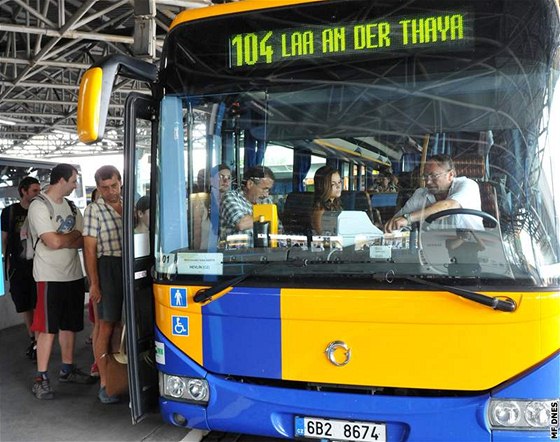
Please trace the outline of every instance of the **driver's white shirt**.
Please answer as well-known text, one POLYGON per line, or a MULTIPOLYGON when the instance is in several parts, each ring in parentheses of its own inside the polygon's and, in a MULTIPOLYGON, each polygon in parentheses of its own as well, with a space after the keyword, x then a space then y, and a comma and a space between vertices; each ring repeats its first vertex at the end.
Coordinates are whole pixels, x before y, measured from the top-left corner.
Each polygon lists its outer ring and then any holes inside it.
MULTIPOLYGON (((452 199, 459 203, 462 208, 468 209, 481 210, 481 202, 479 188, 478 184, 472 179, 465 177, 455 177, 450 188, 446 199, 452 199)), ((440 218, 431 224, 443 228, 461 228, 475 230, 484 230, 482 218, 470 215, 455 215, 440 218)), ((394 216, 401 216, 406 213, 414 212, 432 206, 436 201, 435 196, 429 192, 427 188, 423 187, 416 190, 409 200, 405 204, 394 216)))

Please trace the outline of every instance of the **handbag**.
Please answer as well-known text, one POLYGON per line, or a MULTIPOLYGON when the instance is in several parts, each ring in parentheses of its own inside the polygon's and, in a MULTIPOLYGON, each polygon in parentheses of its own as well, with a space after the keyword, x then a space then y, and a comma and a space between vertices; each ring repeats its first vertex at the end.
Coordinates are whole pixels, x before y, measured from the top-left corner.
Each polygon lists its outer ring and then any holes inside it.
POLYGON ((100 358, 100 364, 105 375, 105 379, 106 383, 105 387, 108 395, 113 396, 123 394, 128 391, 128 380, 127 357, 125 346, 125 327, 123 327, 121 337, 121 339, 118 352, 112 353, 105 353, 100 358))

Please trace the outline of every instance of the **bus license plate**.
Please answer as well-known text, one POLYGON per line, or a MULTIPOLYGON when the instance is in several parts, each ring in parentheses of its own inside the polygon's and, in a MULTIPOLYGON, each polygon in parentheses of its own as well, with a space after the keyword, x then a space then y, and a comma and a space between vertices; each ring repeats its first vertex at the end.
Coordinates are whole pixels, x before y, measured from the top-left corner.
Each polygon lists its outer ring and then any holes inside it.
POLYGON ((295 436, 302 437, 334 440, 341 441, 380 442, 386 442, 386 425, 378 423, 323 419, 307 417, 295 417, 295 436))

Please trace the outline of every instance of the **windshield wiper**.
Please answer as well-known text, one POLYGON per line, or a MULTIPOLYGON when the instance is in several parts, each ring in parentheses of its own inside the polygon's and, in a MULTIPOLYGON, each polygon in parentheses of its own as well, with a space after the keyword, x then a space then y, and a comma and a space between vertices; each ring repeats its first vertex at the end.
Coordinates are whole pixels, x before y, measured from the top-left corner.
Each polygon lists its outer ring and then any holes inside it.
POLYGON ((248 273, 226 281, 206 289, 201 289, 197 291, 193 298, 195 302, 199 303, 203 303, 211 298, 215 295, 241 282, 251 276, 252 272, 248 273))
POLYGON ((266 263, 262 263, 261 265, 256 265, 254 269, 244 274, 231 279, 227 280, 205 289, 204 288, 197 291, 193 298, 195 302, 199 303, 203 303, 211 298, 215 295, 229 288, 231 288, 237 284, 254 275, 257 269, 262 268, 260 267, 266 263))
MULTIPOLYGON (((517 308, 517 304, 512 298, 501 299, 489 296, 476 292, 446 285, 407 275, 398 275, 391 271, 384 273, 373 273, 374 278, 382 278, 390 283, 393 278, 399 278, 434 288, 441 289, 469 300, 489 307, 495 310, 507 312, 514 312, 517 308)), ((217 284, 206 289, 200 289, 194 296, 194 301, 198 303, 204 303, 221 292, 228 289, 253 276, 265 265, 281 264, 285 265, 288 263, 278 263, 266 261, 264 262, 254 263, 254 268, 248 272, 217 284)))
POLYGON ((516 303, 512 298, 501 299, 489 296, 476 292, 442 284, 411 276, 399 275, 393 275, 396 277, 404 279, 434 288, 443 289, 449 292, 457 295, 461 297, 472 301, 492 308, 496 310, 507 312, 513 312, 518 308, 516 303))

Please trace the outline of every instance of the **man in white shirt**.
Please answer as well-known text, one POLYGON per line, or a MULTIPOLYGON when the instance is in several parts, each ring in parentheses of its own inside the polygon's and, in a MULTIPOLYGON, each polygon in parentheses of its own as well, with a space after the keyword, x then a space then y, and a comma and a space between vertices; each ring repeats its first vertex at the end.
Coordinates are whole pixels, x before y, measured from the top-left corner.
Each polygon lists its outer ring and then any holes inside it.
MULTIPOLYGON (((410 225, 415 222, 419 222, 431 215, 445 210, 462 208, 467 209, 481 210, 481 202, 478 184, 473 180, 466 177, 457 177, 452 159, 447 155, 436 155, 429 158, 425 165, 424 174, 425 186, 416 190, 412 196, 405 204, 385 225, 385 231, 389 233, 410 225)), ((474 230, 484 230, 482 219, 477 216, 460 214, 441 218, 434 222, 446 228, 458 228, 474 230)))
POLYGON ((61 350, 62 363, 58 378, 61 383, 91 384, 96 380, 75 367, 73 362, 75 334, 83 329, 84 304, 85 293, 83 273, 78 251, 83 245, 82 231, 83 227, 83 219, 79 210, 65 197, 71 194, 77 186, 78 172, 75 167, 68 164, 59 164, 51 170, 50 185, 47 191, 39 196, 31 203, 28 214, 31 237, 35 251, 33 266, 33 275, 37 285, 37 303, 34 314, 32 329, 39 333, 37 340, 37 373, 32 391, 38 399, 54 399, 48 376, 48 365, 55 337, 58 333, 61 350))

